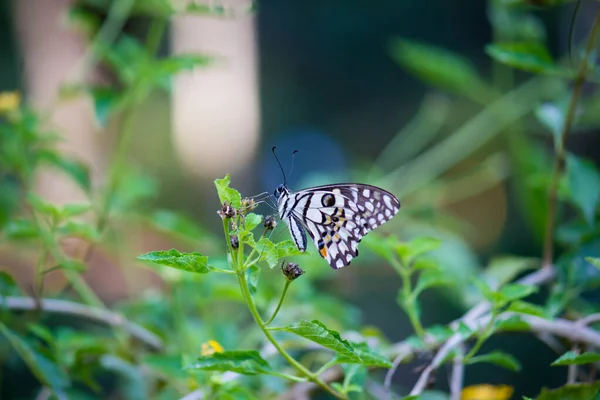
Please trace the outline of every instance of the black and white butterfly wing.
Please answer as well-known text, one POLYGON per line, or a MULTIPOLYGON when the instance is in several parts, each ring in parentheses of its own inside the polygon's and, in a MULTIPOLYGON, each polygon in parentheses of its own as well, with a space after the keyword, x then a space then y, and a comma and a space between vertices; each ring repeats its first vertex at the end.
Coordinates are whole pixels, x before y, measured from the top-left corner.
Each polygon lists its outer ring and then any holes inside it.
POLYGON ((349 265, 353 258, 358 255, 358 244, 364 235, 392 218, 400 210, 400 201, 392 194, 375 186, 359 184, 336 184, 316 187, 289 194, 294 199, 293 204, 288 212, 290 230, 293 238, 298 248, 304 252, 306 245, 306 240, 300 223, 306 227, 321 256, 326 259, 332 268, 337 269, 349 265), (300 232, 304 238, 304 243, 300 237, 300 232))

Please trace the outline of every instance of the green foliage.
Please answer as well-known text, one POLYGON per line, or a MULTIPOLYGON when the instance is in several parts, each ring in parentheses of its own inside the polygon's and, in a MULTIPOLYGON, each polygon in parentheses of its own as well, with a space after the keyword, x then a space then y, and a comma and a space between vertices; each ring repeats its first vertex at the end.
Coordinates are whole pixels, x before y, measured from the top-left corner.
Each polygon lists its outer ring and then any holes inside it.
POLYGON ((467 59, 448 50, 403 39, 395 39, 390 46, 390 52, 395 61, 426 82, 434 86, 448 90, 452 92, 476 99, 482 100, 486 98, 488 89, 486 83, 482 80, 473 66, 467 59))
POLYGON ((536 400, 595 400, 600 393, 600 382, 594 382, 596 383, 584 384, 571 384, 565 385, 557 389, 552 390, 545 388, 541 392, 536 398, 536 400))
POLYGON ((590 162, 582 160, 570 154, 567 160, 568 179, 569 189, 569 198, 579 209, 582 213, 585 220, 589 225, 593 225, 595 220, 596 212, 600 198, 600 174, 594 164, 590 162))
POLYGON ((227 203, 236 209, 240 208, 241 204, 241 196, 239 192, 234 189, 229 187, 231 180, 228 173, 224 178, 220 179, 216 179, 214 182, 216 187, 220 202, 223 204, 227 203))
POLYGON ((536 73, 542 73, 555 72, 557 68, 548 51, 541 43, 533 42, 525 43, 495 43, 487 46, 486 51, 494 60, 512 67, 526 71, 536 73))
POLYGON ((187 253, 181 253, 174 249, 167 251, 153 251, 137 257, 139 260, 148 261, 158 264, 164 265, 189 272, 199 273, 203 274, 211 271, 215 268, 208 264, 208 257, 204 256, 197 252, 187 253))
POLYGON ((587 352, 580 354, 576 352, 572 351, 568 351, 557 359, 550 365, 554 366, 577 365, 595 363, 600 361, 600 354, 593 352, 587 352))
POLYGON ((234 351, 218 352, 208 356, 200 357, 196 363, 186 367, 187 370, 227 371, 235 372, 246 375, 270 374, 272 370, 268 363, 262 358, 258 352, 253 351, 234 351))
POLYGON ((69 384, 68 378, 64 372, 54 361, 49 359, 44 355, 30 346, 26 341, 14 332, 9 329, 6 325, 0 323, 0 331, 27 365, 36 378, 49 387, 57 394, 62 394, 64 390, 69 384))
POLYGON ((361 358, 355 353, 351 345, 346 341, 341 338, 338 332, 327 328, 323 323, 317 320, 311 321, 299 321, 298 323, 282 328, 278 328, 276 329, 292 333, 312 341, 339 354, 341 358, 349 362, 358 363, 362 362, 361 358))
POLYGON ((512 356, 508 354, 499 351, 495 351, 490 353, 484 354, 470 358, 466 364, 473 364, 485 362, 486 363, 491 363, 513 371, 519 371, 521 367, 520 363, 512 356))

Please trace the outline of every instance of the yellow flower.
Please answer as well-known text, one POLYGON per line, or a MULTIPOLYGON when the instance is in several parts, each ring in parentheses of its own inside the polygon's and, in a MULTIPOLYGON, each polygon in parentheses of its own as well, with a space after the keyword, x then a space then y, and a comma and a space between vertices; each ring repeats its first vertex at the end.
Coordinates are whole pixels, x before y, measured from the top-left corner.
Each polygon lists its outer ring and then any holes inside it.
POLYGON ((10 92, 0 92, 0 113, 4 113, 16 110, 19 107, 21 99, 20 93, 17 91, 12 91, 10 92))
POLYGON ((506 385, 501 385, 495 386, 487 384, 483 384, 481 385, 477 385, 465 387, 462 391, 461 396, 461 400, 507 400, 512 396, 513 392, 513 387, 506 385))
POLYGON ((222 353, 224 350, 222 346, 216 341, 211 339, 211 340, 202 344, 201 353, 202 356, 206 356, 211 355, 215 353, 222 353))

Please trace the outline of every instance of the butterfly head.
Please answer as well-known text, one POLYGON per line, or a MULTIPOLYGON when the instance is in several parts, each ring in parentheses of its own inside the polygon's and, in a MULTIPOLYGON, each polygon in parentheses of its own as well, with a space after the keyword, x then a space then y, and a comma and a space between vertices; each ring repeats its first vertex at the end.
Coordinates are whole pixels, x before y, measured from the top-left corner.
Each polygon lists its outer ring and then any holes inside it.
POLYGON ((284 193, 288 193, 289 192, 285 184, 280 184, 274 191, 274 196, 276 200, 280 200, 279 199, 284 193))

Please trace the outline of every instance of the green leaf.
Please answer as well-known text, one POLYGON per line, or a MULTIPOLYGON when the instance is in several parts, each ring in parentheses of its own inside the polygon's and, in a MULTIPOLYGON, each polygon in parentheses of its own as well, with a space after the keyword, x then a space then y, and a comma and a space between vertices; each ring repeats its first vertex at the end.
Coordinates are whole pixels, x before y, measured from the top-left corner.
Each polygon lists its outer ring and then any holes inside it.
POLYGON ((85 222, 67 221, 58 228, 58 232, 61 236, 66 237, 78 237, 86 240, 90 242, 94 242, 99 241, 100 235, 96 228, 89 224, 85 222))
POLYGON ((80 31, 82 31, 87 38, 92 37, 97 32, 100 27, 101 23, 100 17, 82 4, 72 4, 67 11, 67 15, 68 23, 71 24, 80 31))
POLYGON ((460 321, 456 330, 456 332, 460 334, 462 337, 467 338, 473 335, 473 329, 472 329, 462 321, 460 321))
POLYGON ((217 352, 209 356, 201 356, 196 363, 184 368, 187 370, 229 371, 247 375, 268 374, 272 372, 271 368, 267 362, 263 359, 257 351, 252 350, 250 351, 233 351, 217 352))
POLYGON ((593 352, 586 352, 582 354, 579 354, 573 351, 568 351, 561 356, 550 365, 554 366, 577 365, 592 363, 600 362, 600 354, 593 352))
POLYGON ((174 378, 179 379, 185 379, 188 375, 181 367, 181 356, 177 355, 150 354, 143 356, 143 363, 150 369, 162 375, 166 379, 170 379, 174 378))
POLYGON ((261 270, 260 269, 257 265, 253 265, 246 270, 246 278, 248 283, 249 289, 252 294, 256 293, 256 291, 260 275, 261 270))
POLYGON ((92 87, 90 92, 93 102, 96 120, 101 128, 106 128, 111 116, 115 114, 115 113, 123 103, 123 96, 117 91, 109 87, 92 87))
POLYGON ((538 288, 534 286, 518 284, 508 284, 503 286, 499 292, 502 296, 505 301, 512 301, 527 297, 532 294, 537 292, 538 288))
POLYGON ((537 108, 535 111, 536 116, 541 123, 552 133, 554 140, 555 150, 558 150, 559 146, 561 146, 561 136, 564 123, 564 119, 565 115, 564 106, 561 108, 552 103, 545 103, 537 108))
POLYGON ((532 258, 505 256, 497 257, 492 259, 488 267, 485 269, 484 274, 486 282, 492 283, 495 287, 499 287, 512 281, 523 272, 536 266, 537 260, 532 258))
POLYGON ((210 65, 215 60, 211 57, 197 54, 179 54, 157 61, 156 69, 161 72, 160 73, 170 77, 182 71, 188 70, 192 70, 198 67, 205 67, 210 65))
POLYGON ((144 254, 137 257, 138 260, 148 261, 182 270, 201 274, 210 272, 213 268, 208 262, 208 257, 197 252, 187 253, 181 253, 175 249, 172 249, 168 251, 155 251, 144 254))
POLYGON ((22 218, 18 218, 11 221, 4 227, 3 231, 6 238, 18 240, 19 239, 32 239, 40 237, 39 229, 30 220, 22 218))
POLYGON ((447 285, 450 283, 450 280, 445 276, 443 271, 436 269, 428 269, 421 272, 418 277, 417 282, 413 290, 412 295, 415 298, 421 294, 424 290, 435 287, 447 285))
POLYGON ((241 205, 241 197, 240 193, 236 190, 229 187, 230 181, 230 177, 228 173, 224 178, 220 179, 216 179, 214 182, 217 189, 218 194, 221 204, 226 202, 236 209, 239 209, 241 205))
POLYGON ((495 60, 499 62, 521 70, 537 73, 544 72, 552 72, 558 70, 550 54, 544 45, 538 42, 520 42, 512 43, 508 43, 496 43, 486 46, 486 52, 495 60))
POLYGON ((262 216, 257 214, 251 213, 250 213, 245 216, 244 221, 244 228, 248 231, 250 231, 257 227, 258 225, 262 223, 262 216))
POLYGON ((84 203, 80 204, 67 204, 61 207, 59 211, 60 217, 62 219, 66 219, 83 214, 91 210, 92 210, 92 205, 88 203, 84 203))
POLYGON ((511 355, 503 352, 497 351, 473 357, 467 361, 468 366, 469 365, 482 362, 495 364, 497 365, 513 371, 519 371, 521 367, 520 363, 511 355))
MULTIPOLYGON (((449 327, 440 325, 435 325, 426 329, 426 336, 433 338, 434 343, 442 343, 448 340, 454 333, 449 327)), ((469 335, 471 333, 469 330, 469 335)))
POLYGON ((511 302, 507 310, 510 311, 524 314, 537 316, 542 317, 546 317, 546 313, 545 309, 541 307, 531 303, 519 300, 511 302))
POLYGON ((65 156, 52 151, 44 151, 39 153, 41 161, 45 162, 65 173, 87 193, 91 192, 91 183, 89 167, 81 161, 74 159, 65 157, 65 156))
POLYGON ((468 59, 448 50, 403 39, 396 39, 391 42, 390 51, 392 58, 402 66, 428 84, 483 102, 490 97, 488 85, 481 79, 476 70, 468 59))
POLYGON ((363 237, 363 244, 376 254, 391 263, 393 263, 395 259, 395 249, 400 240, 393 234, 386 237, 380 237, 375 234, 371 235, 372 234, 363 237))
MULTIPOLYGON (((373 367, 391 368, 392 364, 388 358, 377 352, 369 348, 368 344, 366 342, 360 343, 356 343, 352 342, 351 345, 353 349, 355 354, 359 356, 361 361, 359 362, 361 365, 373 367)), ((358 363, 352 359, 341 355, 338 353, 336 356, 336 362, 341 363, 358 363)))
MULTIPOLYGON (((252 241, 254 240, 244 241, 247 243, 258 251, 260 255, 260 260, 265 260, 271 269, 278 265, 280 259, 298 255, 304 255, 308 254, 299 250, 291 240, 281 241, 283 242, 273 243, 270 239, 263 237, 257 242, 252 241)), ((245 237, 240 234, 240 240, 245 237)))
POLYGON ((600 258, 592 257, 585 257, 585 260, 597 268, 600 269, 600 258))
POLYGON ((201 240, 205 241, 213 239, 211 238, 210 233, 201 228, 190 216, 169 210, 158 210, 150 215, 150 221, 156 228, 173 235, 183 236, 188 239, 196 241, 201 240))
POLYGON ((441 242, 439 239, 431 237, 417 237, 408 242, 399 242, 396 246, 396 251, 404 266, 408 266, 412 264, 414 260, 422 255, 440 248, 441 242))
POLYGON ((147 387, 141 369, 136 365, 124 359, 111 354, 105 354, 100 357, 100 365, 106 370, 114 372, 121 378, 120 387, 124 398, 134 400, 143 400, 148 399, 147 387))
POLYGON ((139 41, 128 35, 122 35, 112 46, 103 48, 101 52, 105 60, 107 65, 111 67, 120 80, 123 85, 132 86, 143 77, 143 68, 150 63, 150 59, 149 55, 139 41))
POLYGON ((561 386, 560 388, 552 390, 545 388, 543 388, 540 394, 535 400, 596 400, 600 391, 600 380, 590 384, 573 384, 561 386))
POLYGON ((276 243, 277 255, 278 259, 285 258, 298 255, 305 255, 309 253, 305 252, 301 252, 297 247, 292 240, 287 240, 276 243))
POLYGON ((581 210, 584 217, 589 225, 593 225, 597 207, 600 199, 600 174, 593 163, 574 156, 570 154, 567 157, 567 165, 569 188, 569 196, 572 202, 581 210))
POLYGON ((492 290, 486 282, 478 278, 473 278, 473 280, 472 280, 474 284, 485 299, 492 304, 495 304, 497 298, 494 291, 492 290))
POLYGON ((65 259, 59 264, 54 267, 46 269, 42 272, 45 274, 57 270, 71 270, 80 272, 84 272, 87 270, 87 266, 81 261, 76 259, 65 259))
POLYGON ((1 297, 21 294, 21 292, 16 282, 16 281, 12 275, 5 271, 0 271, 0 309, 2 306, 2 301, 1 297))
MULTIPOLYGON (((252 241, 247 242, 259 252, 260 256, 260 260, 266 260, 270 268, 274 268, 278 263, 279 258, 277 249, 276 244, 269 239, 265 237, 261 238, 258 242, 254 242, 252 237, 252 241)), ((239 235, 243 238, 245 236, 239 235)))
POLYGON ((0 331, 5 336, 12 346, 27 365, 34 376, 43 384, 50 387, 56 392, 60 393, 69 385, 68 378, 58 365, 34 349, 24 340, 2 323, 0 323, 0 331))
POLYGON ((312 341, 338 353, 340 357, 343 357, 349 361, 345 362, 359 363, 363 362, 360 358, 349 343, 341 338, 338 332, 327 328, 323 323, 317 320, 308 321, 303 320, 295 324, 281 328, 277 328, 272 330, 280 330, 293 333, 312 341))
POLYGON ((41 214, 51 217, 59 217, 59 212, 58 207, 42 198, 34 194, 30 193, 27 199, 29 203, 33 209, 41 214))

